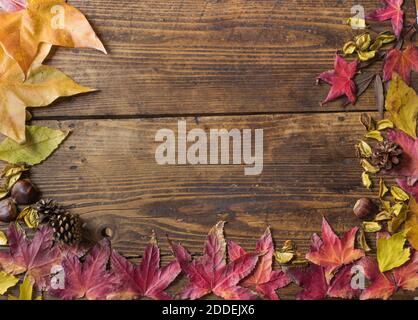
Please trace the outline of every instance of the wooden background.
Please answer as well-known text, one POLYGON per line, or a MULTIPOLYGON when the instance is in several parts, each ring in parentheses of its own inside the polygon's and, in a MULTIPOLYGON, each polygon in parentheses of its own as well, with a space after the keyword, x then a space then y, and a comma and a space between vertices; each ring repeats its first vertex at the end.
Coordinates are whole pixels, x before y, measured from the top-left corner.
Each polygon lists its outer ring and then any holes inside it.
MULTIPOLYGON (((172 258, 164 235, 184 244, 193 254, 200 255, 207 230, 219 220, 226 219, 226 235, 250 250, 266 227, 270 224, 278 247, 287 239, 295 239, 301 252, 306 252, 311 234, 320 231, 322 216, 326 216, 337 232, 341 232, 360 223, 351 212, 357 198, 368 194, 360 182, 361 171, 352 146, 364 133, 358 119, 361 111, 374 111, 374 96, 372 88, 355 106, 342 107, 338 102, 323 106, 318 103, 327 95, 328 86, 315 87, 315 77, 321 72, 332 68, 335 51, 352 36, 352 30, 342 22, 351 15, 350 8, 358 1, 322 0, 123 0, 71 0, 88 18, 109 51, 107 56, 91 50, 58 49, 49 63, 61 69, 80 83, 100 89, 97 93, 61 100, 52 107, 34 110, 35 123, 74 130, 72 135, 48 161, 33 169, 33 179, 47 197, 55 198, 83 217, 93 237, 99 238, 104 227, 113 229, 112 243, 115 248, 134 260, 140 256, 152 230, 157 232, 165 262, 172 258), (176 128, 178 119, 187 119, 188 128, 264 128, 264 172, 258 176, 244 176, 243 166, 158 166, 154 158, 155 147, 154 134, 161 128, 176 128)), ((294 298, 297 287, 291 286, 278 292, 283 299, 294 298)), ((359 3, 368 11, 380 6, 379 0, 364 0, 359 3)), ((185 280, 180 280, 169 290, 176 292, 185 280)), ((414 296, 400 293, 396 298, 410 298, 414 296)), ((415 17, 409 10, 408 18, 415 17)))

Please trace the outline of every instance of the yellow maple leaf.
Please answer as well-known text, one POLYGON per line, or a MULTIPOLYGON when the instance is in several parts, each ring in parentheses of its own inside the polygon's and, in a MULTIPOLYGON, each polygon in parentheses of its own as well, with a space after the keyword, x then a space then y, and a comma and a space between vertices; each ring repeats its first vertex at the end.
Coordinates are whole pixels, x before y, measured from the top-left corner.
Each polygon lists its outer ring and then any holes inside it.
POLYGON ((418 113, 418 97, 414 89, 410 87, 395 73, 392 79, 390 85, 386 99, 386 110, 390 113, 390 117, 392 121, 398 129, 402 130, 414 138, 416 137, 416 125, 418 113))
POLYGON ((409 205, 410 211, 409 209, 408 217, 405 223, 405 227, 408 231, 407 236, 407 238, 411 246, 416 250, 418 250, 418 205, 416 201, 412 196, 409 205))
POLYGON ((380 271, 383 272, 388 271, 403 265, 405 263, 410 259, 410 249, 404 247, 406 240, 406 235, 407 231, 404 230, 389 237, 380 237, 377 241, 377 258, 380 271))
POLYGON ((50 45, 42 45, 38 55, 33 64, 26 80, 22 71, 16 62, 6 55, 3 49, 0 48, 0 132, 18 142, 21 143, 25 141, 25 131, 26 107, 42 107, 50 104, 59 97, 68 96, 93 91, 92 89, 78 85, 70 78, 60 71, 55 68, 40 64, 50 51, 50 45))
POLYGON ((3 271, 0 271, 0 294, 2 295, 10 288, 16 285, 19 280, 14 276, 7 273, 3 271))
POLYGON ((8 296, 8 300, 42 300, 42 296, 39 296, 34 299, 33 298, 33 285, 29 279, 28 277, 25 277, 23 281, 19 286, 19 295, 18 297, 11 295, 8 296))
POLYGON ((66 4, 65 0, 27 0, 27 4, 24 10, 13 12, 0 13, 0 42, 9 56, 16 60, 24 72, 26 74, 37 54, 40 44, 43 43, 67 47, 94 48, 106 53, 104 46, 98 38, 84 15, 78 10, 70 5, 66 4))

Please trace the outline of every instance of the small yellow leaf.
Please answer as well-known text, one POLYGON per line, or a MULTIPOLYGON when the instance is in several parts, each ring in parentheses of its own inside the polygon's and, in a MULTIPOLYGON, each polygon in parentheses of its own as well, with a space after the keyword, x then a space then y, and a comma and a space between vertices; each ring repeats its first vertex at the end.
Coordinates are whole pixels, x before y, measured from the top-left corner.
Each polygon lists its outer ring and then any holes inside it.
POLYGON ((11 189, 15 183, 19 180, 22 175, 22 172, 20 172, 7 178, 6 182, 5 187, 7 190, 11 190, 11 189))
POLYGON ((409 201, 409 195, 404 191, 400 188, 396 186, 392 186, 390 191, 392 195, 396 201, 400 201, 404 202, 409 201))
POLYGON ((389 191, 383 179, 381 178, 380 177, 379 186, 379 198, 383 199, 382 198, 386 195, 386 193, 389 191))
POLYGON ((376 41, 368 48, 372 51, 378 51, 383 45, 383 41, 379 39, 374 40, 376 41))
POLYGON ((380 131, 387 129, 394 128, 394 126, 393 122, 387 119, 383 119, 383 120, 378 121, 377 126, 377 130, 380 131))
POLYGON ((390 212, 391 210, 391 205, 390 201, 382 200, 381 199, 382 208, 383 206, 384 210, 390 212))
POLYGON ((372 149, 370 145, 366 142, 364 141, 360 141, 358 145, 357 144, 357 148, 362 158, 363 157, 367 158, 371 157, 372 153, 372 149))
POLYGON ((367 188, 368 189, 370 189, 372 186, 372 182, 370 178, 368 173, 367 172, 363 172, 362 175, 362 180, 363 186, 367 188))
POLYGON ((14 276, 7 273, 3 271, 0 271, 0 295, 2 295, 10 288, 15 286, 19 280, 19 279, 14 276))
POLYGON ((405 221, 406 221, 407 217, 407 210, 401 210, 401 211, 398 215, 393 217, 391 221, 388 222, 388 230, 390 233, 394 233, 398 231, 398 230, 405 221))
POLYGON ((392 219, 392 215, 389 212, 385 211, 381 211, 381 212, 377 214, 374 220, 377 221, 383 221, 390 220, 392 219))
POLYGON ((369 49, 371 42, 371 37, 369 33, 365 33, 356 37, 355 38, 355 44, 358 50, 362 51, 366 51, 369 49))
POLYGON ((7 164, 4 168, 2 172, 1 177, 11 177, 19 173, 21 173, 25 171, 28 171, 30 168, 23 164, 7 164))
POLYGON ((361 162, 361 164, 363 168, 366 172, 374 174, 380 171, 380 169, 376 167, 375 167, 371 164, 366 159, 362 159, 361 162))
POLYGON ((9 190, 2 188, 0 188, 0 200, 4 198, 9 194, 9 190))
POLYGON ((374 139, 380 142, 384 140, 384 139, 380 131, 376 130, 372 131, 371 131, 366 134, 365 137, 370 139, 374 139))
POLYGON ((392 216, 397 216, 403 211, 407 209, 407 205, 406 207, 404 203, 396 203, 391 207, 389 212, 390 212, 392 216))
POLYGON ((378 35, 377 40, 380 40, 384 43, 382 44, 387 44, 393 42, 397 39, 395 35, 393 33, 386 31, 387 32, 383 32, 378 35))
POLYGON ((410 249, 404 247, 406 240, 406 233, 404 229, 404 231, 397 233, 390 237, 382 237, 377 240, 377 257, 379 268, 381 272, 385 272, 401 266, 407 262, 410 258, 410 249))
POLYGON ((364 230, 360 229, 357 236, 357 241, 360 247, 361 248, 366 252, 370 252, 372 250, 369 246, 366 239, 365 235, 364 230))
POLYGON ((380 231, 382 228, 380 224, 372 221, 373 222, 363 222, 363 230, 368 233, 374 233, 380 231))
POLYGON ((7 245, 8 242, 6 234, 2 231, 0 231, 0 246, 4 246, 7 245))
POLYGON ((39 215, 37 210, 29 206, 29 207, 24 208, 20 213, 17 219, 18 220, 24 220, 27 226, 32 229, 36 229, 39 225, 39 215))
POLYGON ((376 55, 376 51, 357 51, 358 56, 361 62, 362 61, 367 61, 373 59, 376 55))
POLYGON ((343 47, 343 51, 344 55, 349 55, 355 52, 356 48, 356 46, 355 42, 351 41, 350 41, 346 43, 345 43, 343 47))
POLYGON ((286 264, 290 262, 294 257, 294 253, 288 252, 282 252, 276 251, 275 253, 275 257, 276 261, 280 264, 286 264))

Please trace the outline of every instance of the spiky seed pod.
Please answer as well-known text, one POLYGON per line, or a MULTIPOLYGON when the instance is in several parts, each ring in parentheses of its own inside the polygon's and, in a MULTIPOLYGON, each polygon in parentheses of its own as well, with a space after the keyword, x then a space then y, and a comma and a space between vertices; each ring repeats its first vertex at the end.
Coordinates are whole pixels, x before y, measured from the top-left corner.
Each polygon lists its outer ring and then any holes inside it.
POLYGON ((389 171, 395 166, 400 163, 403 151, 399 145, 392 141, 388 140, 383 141, 378 143, 373 147, 373 152, 371 158, 371 163, 375 166, 383 170, 389 171))

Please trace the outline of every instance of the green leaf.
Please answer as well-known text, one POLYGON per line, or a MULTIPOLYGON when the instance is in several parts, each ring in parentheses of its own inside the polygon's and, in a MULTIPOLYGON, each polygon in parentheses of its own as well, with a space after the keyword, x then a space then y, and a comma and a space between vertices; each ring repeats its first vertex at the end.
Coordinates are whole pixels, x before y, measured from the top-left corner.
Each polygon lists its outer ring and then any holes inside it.
POLYGON ((40 163, 50 156, 58 147, 62 141, 66 138, 69 133, 69 131, 54 130, 46 127, 36 126, 26 126, 26 143, 20 144, 9 138, 6 138, 0 145, 0 160, 15 164, 23 163, 31 165, 35 165, 40 163))
POLYGON ((377 257, 379 268, 381 272, 385 272, 401 266, 405 263, 410 259, 410 249, 404 247, 406 240, 406 234, 405 230, 387 238, 383 237, 377 240, 377 257))

